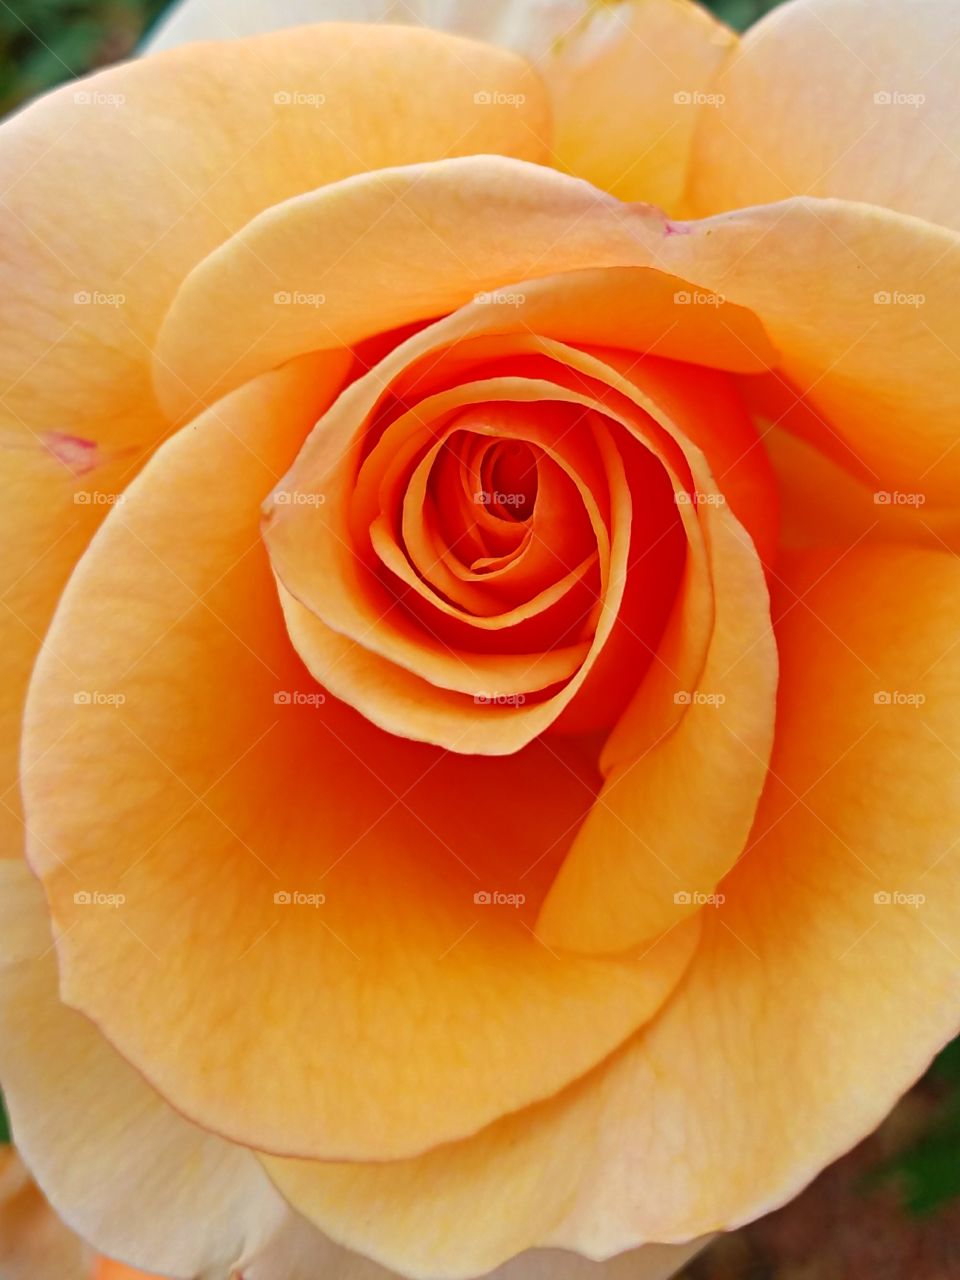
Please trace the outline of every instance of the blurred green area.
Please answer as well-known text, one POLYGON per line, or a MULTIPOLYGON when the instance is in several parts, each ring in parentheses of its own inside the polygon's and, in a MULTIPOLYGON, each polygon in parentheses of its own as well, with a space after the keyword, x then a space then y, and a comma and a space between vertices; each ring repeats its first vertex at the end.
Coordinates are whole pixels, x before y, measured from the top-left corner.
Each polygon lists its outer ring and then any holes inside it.
MULTIPOLYGON (((0 0, 0 114, 6 113, 24 101, 60 83, 129 55, 151 24, 168 6, 171 0, 0 0)), ((733 26, 746 28, 779 0, 715 0, 707 5, 733 26)))
POLYGON ((129 55, 145 30, 167 6, 169 0, 0 0, 0 112, 5 113, 25 100, 57 84, 129 55))

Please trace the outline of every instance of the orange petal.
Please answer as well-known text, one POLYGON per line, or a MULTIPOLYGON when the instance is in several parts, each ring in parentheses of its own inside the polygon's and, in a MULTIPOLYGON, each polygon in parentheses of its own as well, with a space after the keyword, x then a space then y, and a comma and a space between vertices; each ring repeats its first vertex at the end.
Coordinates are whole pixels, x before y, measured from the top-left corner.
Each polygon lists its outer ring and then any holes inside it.
POLYGON ((627 207, 585 183, 542 167, 501 156, 473 156, 369 173, 278 204, 250 221, 188 275, 165 319, 157 344, 156 377, 158 392, 173 414, 200 395, 222 394, 263 371, 307 351, 353 344, 381 332, 444 314, 508 282, 580 268, 651 262, 665 233, 665 217, 653 208, 627 207), (197 331, 209 335, 205 344, 194 341, 197 331))
POLYGON ((554 163, 627 201, 651 202, 675 214, 682 211, 695 131, 716 76, 738 44, 736 34, 704 8, 684 0, 629 0, 613 4, 585 4, 585 18, 557 41, 537 65, 552 96, 555 122, 554 163))
MULTIPOLYGON (((322 522, 305 507, 273 506, 266 533, 290 636, 313 676, 390 733, 443 745, 458 752, 501 755, 523 747, 554 722, 579 691, 612 632, 625 585, 630 539, 632 501, 616 446, 605 438, 603 423, 593 432, 611 512, 609 532, 603 527, 597 505, 597 486, 575 479, 599 542, 601 566, 600 613, 592 637, 539 654, 464 653, 445 649, 430 632, 418 635, 391 624, 391 600, 366 594, 354 551, 337 532, 352 485, 347 442, 365 421, 360 406, 383 391, 383 375, 379 366, 323 419, 282 485, 286 491, 330 491, 322 522), (498 695, 526 694, 559 680, 566 682, 545 700, 504 706, 495 702, 498 695), (331 458, 340 473, 327 477, 331 458), (461 695, 472 691, 472 703, 461 695)), ((572 475, 579 470, 576 450, 552 438, 559 433, 540 410, 546 400, 559 410, 580 403, 592 409, 594 402, 548 383, 505 377, 461 386, 435 398, 430 414, 466 404, 504 402, 533 409, 525 436, 564 460, 572 475)))
POLYGON ((535 74, 515 55, 426 31, 330 24, 238 42, 197 45, 115 67, 42 98, 0 128, 0 171, 5 197, 2 209, 4 317, 0 335, 0 382, 10 422, 145 447, 156 441, 165 426, 150 389, 149 362, 156 330, 180 282, 191 267, 263 209, 305 191, 369 170, 479 152, 542 158, 545 100, 535 74), (519 106, 486 106, 473 100, 479 91, 523 97, 519 106))
MULTIPOLYGON (((603 760, 606 783, 552 885, 537 926, 547 943, 587 951, 621 951, 656 935, 696 908, 698 895, 709 894, 736 859, 747 837, 765 778, 773 736, 777 662, 763 572, 754 544, 731 512, 685 430, 691 425, 701 439, 709 437, 683 370, 644 361, 631 370, 629 380, 610 372, 612 384, 634 399, 686 449, 700 496, 719 499, 702 507, 701 520, 707 545, 714 604, 713 629, 705 660, 694 687, 683 687, 679 671, 661 656, 661 670, 652 670, 658 696, 670 680, 680 719, 650 742, 651 691, 643 687, 604 748, 603 760), (682 415, 680 424, 670 418, 671 411, 682 415)), ((718 427, 723 422, 719 396, 713 402, 718 427)), ((691 634, 680 638, 688 650, 697 643, 691 634)), ((581 356, 577 366, 588 372, 587 360, 581 356)))
POLYGON ((0 1272, 6 1280, 90 1280, 90 1251, 83 1241, 56 1215, 34 1182, 16 1150, 12 1146, 4 1145, 0 1147, 0 1272))
POLYGON ((690 176, 690 204, 699 215, 770 202, 796 195, 843 198, 876 204, 960 230, 955 195, 960 179, 960 133, 955 106, 956 85, 960 72, 960 13, 951 0, 931 0, 919 5, 908 0, 877 0, 867 8, 858 0, 797 0, 774 8, 748 32, 715 82, 716 103, 700 113, 690 176))
POLYGON ((751 849, 720 887, 726 901, 704 909, 705 936, 684 984, 649 1027, 595 1073, 555 1098, 491 1126, 473 1139, 378 1168, 266 1159, 271 1175, 295 1205, 340 1240, 357 1244, 388 1265, 418 1273, 463 1275, 483 1270, 526 1245, 551 1243, 603 1257, 646 1240, 677 1241, 742 1223, 790 1199, 816 1173, 873 1129, 960 1024, 960 904, 957 698, 960 694, 960 564, 945 554, 880 548, 804 558, 784 572, 778 639, 783 663, 777 746, 751 849), (876 703, 877 693, 926 696, 924 702, 876 703))
POLYGON ((592 763, 570 747, 532 747, 505 760, 465 759, 385 735, 320 691, 289 646, 258 528, 259 506, 316 416, 315 367, 306 360, 243 390, 166 445, 131 488, 72 577, 37 670, 28 712, 26 779, 32 862, 44 878, 57 928, 64 999, 86 1012, 177 1109, 213 1130, 269 1150, 327 1156, 396 1157, 457 1137, 555 1090, 594 1065, 652 1014, 675 984, 695 942, 696 925, 674 933, 647 955, 612 961, 554 956, 532 936, 532 921, 554 868, 596 791, 592 763), (121 906, 74 900, 78 892, 126 896, 121 906), (487 902, 492 893, 522 894, 526 903, 487 902))
POLYGON ((717 72, 736 45, 736 34, 698 5, 676 0, 625 0, 613 5, 591 0, 484 0, 483 5, 464 0, 409 0, 399 7, 387 0, 235 0, 182 0, 165 18, 147 47, 168 49, 189 40, 236 37, 305 23, 343 20, 422 24, 511 49, 532 60, 549 90, 555 124, 554 164, 630 200, 644 200, 674 210, 683 191, 700 102, 717 72))
POLYGON ((955 353, 960 347, 960 310, 955 303, 960 280, 960 236, 893 212, 840 201, 797 199, 684 224, 688 232, 665 240, 661 256, 666 268, 755 312, 780 354, 779 367, 815 415, 831 425, 820 430, 820 447, 838 452, 838 460, 847 465, 851 454, 878 490, 918 491, 931 503, 955 504, 960 480, 960 449, 955 448, 960 396, 955 353))
MULTIPOLYGON (((544 97, 534 77, 516 56, 427 32, 328 26, 293 35, 283 33, 246 44, 206 45, 112 69, 37 101, 0 128, 4 312, 0 333, 0 457, 4 482, 3 681, 4 751, 15 752, 25 683, 60 590, 112 497, 137 470, 168 426, 149 385, 150 350, 157 327, 181 279, 196 261, 272 202, 370 168, 482 150, 539 158, 544 97), (525 96, 522 106, 500 107, 473 103, 472 89, 525 96), (279 100, 288 92, 324 94, 314 106, 279 100), (422 86, 415 95, 404 91, 413 79, 422 86)), ((22 843, 13 760, 3 770, 3 850, 16 853, 22 843)), ((347 361, 338 353, 326 366, 331 393, 341 384, 347 361)))
MULTIPOLYGON (((226 1143, 188 1123, 154 1093, 135 1070, 119 1056, 87 1019, 61 1004, 57 990, 57 969, 46 906, 40 886, 20 859, 0 862, 0 1011, 6 1032, 0 1043, 0 1075, 16 1141, 55 1210, 98 1247, 178 1276, 224 1272, 267 1244, 290 1215, 249 1152, 226 1143)), ((37 1268, 23 1273, 23 1280, 43 1280, 37 1268)))

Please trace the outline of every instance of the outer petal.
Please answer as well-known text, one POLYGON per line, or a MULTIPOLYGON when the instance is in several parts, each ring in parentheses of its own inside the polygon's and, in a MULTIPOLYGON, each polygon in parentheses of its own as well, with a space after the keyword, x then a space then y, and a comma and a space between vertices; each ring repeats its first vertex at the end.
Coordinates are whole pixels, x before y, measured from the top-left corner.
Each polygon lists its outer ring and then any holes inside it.
MULTIPOLYGON (((40 100, 0 128, 0 245, 0 461, 5 499, 2 511, 3 743, 15 752, 24 686, 59 592, 111 498, 139 468, 169 424, 151 392, 149 360, 156 329, 181 279, 193 264, 263 208, 298 192, 387 164, 482 151, 540 157, 544 105, 537 79, 516 56, 430 32, 390 29, 367 31, 330 25, 303 33, 281 33, 242 45, 205 45, 119 67, 40 100), (477 105, 472 95, 480 91, 523 97, 512 105, 477 105), (296 93, 322 96, 314 106, 281 100, 296 93)), ((22 842, 12 759, 4 764, 1 851, 16 853, 22 842)), ((347 363, 333 353, 325 363, 330 395, 339 387, 347 363)))
MULTIPOLYGON (((4 1280, 152 1280, 158 1274, 221 1277, 236 1265, 248 1280, 388 1280, 395 1275, 374 1262, 336 1246, 287 1208, 253 1161, 252 1155, 192 1126, 166 1105, 83 1017, 59 1003, 48 920, 40 888, 23 863, 9 859, 0 863, 0 1005, 6 1033, 0 1044, 0 1070, 19 1139, 27 1144, 33 1169, 66 1219, 101 1248, 138 1261, 149 1273, 102 1256, 93 1264, 88 1246, 54 1213, 12 1149, 0 1152, 0 1264, 4 1280)), ((602 1265, 559 1251, 531 1252, 505 1265, 490 1280, 666 1280, 698 1248, 649 1247, 602 1265)))
POLYGON ((419 24, 468 36, 520 52, 533 62, 550 91, 555 125, 554 164, 587 179, 625 199, 650 201, 675 212, 686 181, 691 144, 703 97, 737 41, 734 33, 697 4, 684 0, 483 0, 284 0, 182 0, 149 41, 148 49, 169 48, 190 40, 235 37, 308 22, 344 20, 419 24))
POLYGON ((63 436, 39 437, 0 441, 0 540, 4 548, 0 573, 0 820, 0 857, 21 856, 23 845, 22 815, 18 782, 20 725, 29 675, 60 591, 82 551, 125 479, 129 458, 122 456, 106 457, 88 470, 67 456, 63 436))
MULTIPOLYGON (((472 157, 361 177, 287 203, 253 221, 191 272, 174 302, 161 335, 159 378, 172 406, 200 385, 227 387, 302 352, 368 336, 379 329, 431 318, 497 288, 525 296, 517 281, 590 267, 649 267, 677 278, 669 320, 663 307, 663 328, 670 330, 673 311, 712 311, 714 303, 753 313, 767 331, 763 349, 753 353, 758 365, 772 342, 780 369, 821 419, 818 444, 854 462, 879 490, 921 490, 932 502, 955 503, 960 481, 956 426, 960 405, 956 352, 960 350, 960 236, 916 219, 849 202, 799 199, 678 225, 641 206, 625 205, 572 178, 506 158, 472 157), (299 278, 327 299, 321 308, 275 307, 272 282, 299 278), (372 229, 358 245, 354 229, 359 220, 372 229), (196 332, 208 334, 207 344, 196 344, 196 332)), ((685 326, 667 355, 698 361, 698 349, 685 326)))
POLYGON ((307 359, 247 387, 168 443, 130 489, 72 577, 37 668, 27 712, 25 779, 31 859, 44 878, 56 923, 64 999, 86 1011, 184 1114, 250 1145, 311 1156, 397 1157, 472 1131, 495 1117, 554 1091, 594 1065, 651 1016, 676 983, 696 942, 696 920, 642 954, 612 961, 556 956, 534 939, 532 925, 547 884, 596 788, 593 761, 567 743, 482 762, 385 735, 314 683, 289 645, 259 527, 260 503, 289 464, 316 412, 313 363, 307 359), (525 895, 518 907, 485 904, 492 891, 525 895), (95 894, 125 894, 121 910, 98 904, 95 894), (308 906, 289 900, 298 893, 322 895, 308 906))
POLYGON ((665 234, 665 219, 658 210, 627 206, 587 184, 548 169, 500 157, 490 156, 382 170, 292 199, 263 213, 201 262, 185 280, 166 317, 157 345, 156 376, 160 396, 174 414, 201 392, 223 394, 253 376, 304 352, 355 343, 381 332, 439 316, 512 282, 583 268, 653 263, 665 234), (277 305, 277 285, 323 301, 318 307, 277 305), (198 331, 209 335, 205 344, 195 342, 198 331))
POLYGON ((113 1050, 88 1020, 59 1003, 56 964, 42 892, 22 861, 6 860, 0 863, 0 908, 3 940, 0 997, 4 1034, 0 1047, 0 1074, 17 1144, 53 1205, 67 1223, 104 1250, 141 1261, 175 1277, 220 1276, 247 1253, 261 1248, 290 1214, 259 1169, 252 1155, 190 1125, 155 1094, 136 1071, 113 1050))
MULTIPOLYGON (((630 1251, 606 1262, 598 1263, 577 1255, 556 1250, 528 1251, 490 1273, 482 1280, 669 1280, 706 1242, 699 1241, 683 1246, 652 1246, 630 1251)), ((244 1270, 244 1280, 397 1280, 396 1274, 357 1254, 328 1246, 322 1255, 318 1252, 316 1232, 301 1223, 301 1236, 288 1235, 282 1244, 244 1270)), ((142 1272, 102 1257, 91 1280, 163 1280, 151 1273, 142 1272)), ((40 1275, 32 1272, 22 1280, 74 1280, 62 1274, 40 1275)), ((20 1276, 13 1275, 10 1280, 20 1280, 20 1276)))
POLYGON ((157 435, 156 412, 144 373, 155 331, 175 289, 190 267, 262 209, 295 195, 360 172, 454 155, 492 152, 541 158, 545 103, 535 74, 515 55, 432 32, 329 24, 232 43, 199 45, 121 66, 43 98, 2 127, 0 154, 5 199, 2 212, 4 301, 0 369, 6 411, 38 431, 40 426, 117 438, 143 446, 157 435), (480 91, 496 96, 489 106, 474 101, 480 91))
POLYGON ((532 1242, 562 1244, 601 1257, 644 1240, 683 1240, 709 1230, 734 1227, 788 1199, 824 1165, 871 1131, 960 1023, 960 792, 956 786, 960 741, 956 710, 960 687, 960 562, 947 554, 875 548, 803 560, 785 575, 779 636, 782 664, 779 739, 750 850, 721 887, 727 901, 708 910, 701 950, 681 989, 650 1027, 608 1063, 552 1101, 500 1122, 469 1141, 380 1169, 267 1159, 271 1174, 295 1204, 337 1236, 402 1269, 462 1277, 532 1242), (925 694, 926 703, 876 703, 877 693, 925 694), (892 900, 894 895, 925 894, 922 905, 892 900))
POLYGON ((91 1251, 54 1213, 13 1147, 4 1145, 0 1150, 0 1272, 6 1280, 88 1280, 90 1273, 91 1251))
POLYGON ((955 303, 960 279, 960 236, 922 221, 861 204, 803 198, 683 224, 689 234, 670 236, 660 253, 662 267, 756 313, 781 355, 777 366, 796 388, 817 431, 816 443, 847 466, 856 465, 875 490, 919 491, 932 503, 956 504, 960 483, 960 455, 956 426, 960 409, 960 310, 955 303))
POLYGON ((960 181, 960 123, 956 109, 956 87, 960 73, 960 11, 952 0, 874 0, 867 6, 859 0, 796 0, 776 7, 743 37, 738 50, 716 80, 717 104, 701 112, 690 172, 690 204, 700 214, 809 194, 870 202, 960 230, 956 196, 960 181))

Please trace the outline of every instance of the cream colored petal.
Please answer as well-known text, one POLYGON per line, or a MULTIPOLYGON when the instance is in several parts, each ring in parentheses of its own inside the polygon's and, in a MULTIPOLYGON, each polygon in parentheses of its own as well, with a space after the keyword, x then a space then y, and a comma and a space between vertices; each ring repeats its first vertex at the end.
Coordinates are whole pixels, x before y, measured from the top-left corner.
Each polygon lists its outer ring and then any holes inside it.
POLYGON ((957 193, 960 188, 960 118, 956 104, 960 65, 960 8, 951 0, 794 0, 776 7, 744 37, 736 54, 715 81, 716 103, 701 113, 691 168, 691 207, 700 215, 805 194, 870 202, 959 229, 957 193))
POLYGON ((147 49, 169 48, 190 40, 235 38, 303 23, 348 20, 371 23, 412 23, 467 36, 516 51, 531 60, 549 88, 555 125, 554 164, 628 200, 650 201, 676 213, 685 182, 696 123, 716 76, 737 44, 736 34, 698 5, 687 0, 372 0, 196 0, 181 0, 148 41, 147 49))
POLYGON ((59 1003, 56 964, 42 891, 23 862, 0 860, 0 1013, 4 1031, 0 1046, 0 1076, 17 1146, 63 1221, 104 1250, 176 1277, 221 1279, 242 1255, 260 1250, 290 1215, 250 1154, 194 1127, 172 1110, 83 1016, 59 1003))

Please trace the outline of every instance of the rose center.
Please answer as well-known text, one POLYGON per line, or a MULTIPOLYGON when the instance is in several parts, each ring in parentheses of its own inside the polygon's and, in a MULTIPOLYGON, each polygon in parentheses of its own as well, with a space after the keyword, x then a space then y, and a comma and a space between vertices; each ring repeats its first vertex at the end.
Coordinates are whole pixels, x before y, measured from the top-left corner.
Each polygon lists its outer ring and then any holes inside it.
POLYGON ((491 514, 503 520, 518 522, 526 521, 532 516, 537 496, 539 479, 537 456, 526 442, 518 440, 496 440, 487 449, 481 461, 479 495, 491 514))

